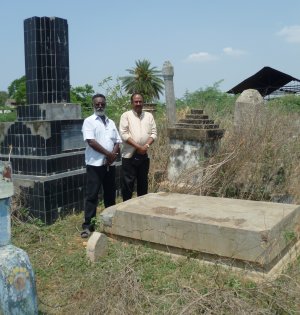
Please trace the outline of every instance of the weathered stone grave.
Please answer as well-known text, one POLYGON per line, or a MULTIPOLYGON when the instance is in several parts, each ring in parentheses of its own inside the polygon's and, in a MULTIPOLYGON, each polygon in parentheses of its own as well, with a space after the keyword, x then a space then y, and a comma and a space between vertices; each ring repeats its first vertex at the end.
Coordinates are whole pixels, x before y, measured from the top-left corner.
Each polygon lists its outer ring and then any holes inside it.
POLYGON ((237 134, 247 135, 252 129, 260 125, 266 123, 265 110, 265 102, 263 98, 257 90, 253 89, 248 89, 243 91, 237 99, 235 103, 234 118, 234 129, 237 134))
POLYGON ((215 153, 219 145, 220 140, 224 134, 224 130, 222 129, 200 109, 191 109, 191 113, 187 114, 185 118, 180 120, 172 126, 168 126, 168 136, 170 140, 171 153, 169 157, 168 172, 168 180, 172 182, 178 181, 186 170, 195 167, 201 167, 201 163, 215 153))
POLYGON ((296 205, 199 196, 182 194, 161 192, 138 197, 105 209, 101 214, 102 224, 101 231, 112 237, 128 240, 146 242, 156 248, 173 253, 185 254, 192 253, 194 257, 200 258, 205 262, 218 262, 244 272, 253 277, 275 277, 284 267, 286 263, 296 257, 297 250, 299 246, 300 222, 300 206, 296 205))

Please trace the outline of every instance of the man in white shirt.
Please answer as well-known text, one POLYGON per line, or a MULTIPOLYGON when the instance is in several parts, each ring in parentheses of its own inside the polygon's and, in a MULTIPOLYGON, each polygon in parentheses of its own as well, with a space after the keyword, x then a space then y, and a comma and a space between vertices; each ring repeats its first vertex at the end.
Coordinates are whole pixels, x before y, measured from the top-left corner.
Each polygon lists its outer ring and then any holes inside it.
POLYGON ((121 137, 123 141, 122 154, 122 193, 123 201, 125 201, 132 198, 135 180, 137 181, 137 194, 139 197, 148 193, 148 176, 150 161, 147 152, 151 144, 153 143, 157 136, 157 131, 155 122, 152 114, 148 112, 143 111, 143 106, 144 104, 142 95, 138 93, 134 93, 131 97, 132 110, 123 113, 120 120, 120 125, 119 129, 121 137))
POLYGON ((116 191, 115 178, 115 167, 114 163, 117 157, 119 150, 119 145, 122 141, 114 122, 105 115, 106 99, 104 95, 100 94, 95 94, 92 99, 95 113, 85 119, 82 128, 83 137, 86 144, 85 159, 87 174, 85 209, 85 220, 82 226, 83 230, 81 233, 81 238, 87 238, 94 229, 94 223, 92 219, 96 217, 96 213, 98 202, 98 197, 99 191, 102 185, 104 204, 106 208, 115 204, 116 191))

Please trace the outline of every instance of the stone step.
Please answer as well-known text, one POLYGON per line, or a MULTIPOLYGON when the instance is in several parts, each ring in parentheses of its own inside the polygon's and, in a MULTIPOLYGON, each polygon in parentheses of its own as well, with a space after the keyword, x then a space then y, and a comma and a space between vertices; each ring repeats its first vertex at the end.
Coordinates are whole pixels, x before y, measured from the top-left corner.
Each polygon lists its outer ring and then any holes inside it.
POLYGON ((208 119, 208 115, 196 114, 187 114, 186 117, 186 119, 208 119))
POLYGON ((215 124, 194 124, 180 123, 176 123, 175 126, 177 128, 197 129, 218 129, 219 127, 219 125, 215 124))
POLYGON ((214 120, 208 119, 181 119, 177 122, 179 123, 196 124, 214 124, 214 120))
POLYGON ((191 109, 191 114, 197 114, 195 115, 203 114, 203 110, 201 109, 191 109))
POLYGON ((172 128, 168 128, 168 135, 170 139, 174 139, 186 141, 186 140, 195 141, 199 141, 214 140, 222 138, 224 134, 224 130, 222 129, 207 129, 185 128, 180 128, 174 127, 172 128))

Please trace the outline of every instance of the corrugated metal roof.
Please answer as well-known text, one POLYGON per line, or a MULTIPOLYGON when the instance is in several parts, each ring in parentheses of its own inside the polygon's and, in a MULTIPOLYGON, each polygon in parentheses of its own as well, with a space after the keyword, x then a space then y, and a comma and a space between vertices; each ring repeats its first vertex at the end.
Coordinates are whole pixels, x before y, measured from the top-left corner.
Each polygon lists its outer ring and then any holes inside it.
POLYGON ((243 81, 228 91, 226 93, 238 94, 242 92, 247 89, 254 89, 258 90, 263 97, 268 95, 284 86, 288 83, 292 81, 296 81, 300 82, 300 80, 270 67, 263 67, 262 69, 253 75, 243 81))

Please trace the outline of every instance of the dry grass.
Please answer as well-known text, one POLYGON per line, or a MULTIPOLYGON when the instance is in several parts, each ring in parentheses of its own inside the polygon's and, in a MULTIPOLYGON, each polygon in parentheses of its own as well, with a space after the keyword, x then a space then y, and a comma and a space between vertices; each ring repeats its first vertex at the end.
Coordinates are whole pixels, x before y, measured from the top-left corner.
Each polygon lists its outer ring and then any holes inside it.
POLYGON ((171 183, 168 190, 184 193, 243 199, 274 201, 285 199, 289 199, 296 203, 300 203, 300 147, 299 114, 291 114, 268 110, 265 114, 263 123, 257 124, 253 121, 249 120, 248 124, 244 124, 242 131, 236 133, 231 122, 226 121, 227 128, 217 153, 204 163, 203 169, 198 167, 191 169, 180 175, 180 182, 171 183))

